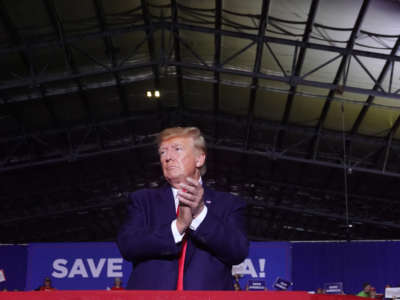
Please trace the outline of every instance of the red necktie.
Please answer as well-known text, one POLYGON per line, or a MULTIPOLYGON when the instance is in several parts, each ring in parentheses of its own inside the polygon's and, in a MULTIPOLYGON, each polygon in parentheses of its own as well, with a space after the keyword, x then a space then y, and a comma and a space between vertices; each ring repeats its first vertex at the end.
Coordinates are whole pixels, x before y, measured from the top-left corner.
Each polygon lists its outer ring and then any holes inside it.
MULTIPOLYGON (((184 268, 185 258, 187 246, 187 235, 185 232, 182 242, 182 246, 181 251, 178 262, 178 274, 177 289, 178 291, 182 291, 183 289, 183 282, 184 268)), ((177 215, 178 217, 179 215, 179 206, 178 204, 177 215)))

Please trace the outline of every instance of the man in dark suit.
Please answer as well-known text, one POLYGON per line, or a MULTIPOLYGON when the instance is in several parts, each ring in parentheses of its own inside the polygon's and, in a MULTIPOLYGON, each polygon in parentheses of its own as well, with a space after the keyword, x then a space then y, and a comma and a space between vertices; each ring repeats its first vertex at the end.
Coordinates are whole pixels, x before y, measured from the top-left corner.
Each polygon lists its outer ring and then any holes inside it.
POLYGON ((158 149, 163 173, 168 184, 158 189, 144 189, 130 194, 130 204, 127 218, 118 235, 118 245, 122 256, 133 264, 133 270, 127 286, 128 289, 188 290, 233 290, 231 266, 242 262, 248 254, 248 242, 245 231, 245 203, 239 198, 228 193, 218 192, 203 186, 201 177, 205 172, 206 150, 205 140, 199 129, 192 127, 176 127, 163 130, 158 137, 158 149))

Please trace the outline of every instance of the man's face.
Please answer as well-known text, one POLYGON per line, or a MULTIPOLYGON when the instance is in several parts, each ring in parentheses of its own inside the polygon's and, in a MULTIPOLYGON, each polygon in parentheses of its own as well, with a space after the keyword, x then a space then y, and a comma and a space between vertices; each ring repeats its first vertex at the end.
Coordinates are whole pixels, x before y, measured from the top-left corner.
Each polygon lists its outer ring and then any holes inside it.
POLYGON ((201 151, 195 148, 193 139, 190 137, 175 137, 162 142, 159 148, 160 159, 164 176, 171 185, 177 188, 179 183, 186 182, 186 177, 191 177, 197 180, 200 176, 199 169, 205 162, 205 154, 201 151))

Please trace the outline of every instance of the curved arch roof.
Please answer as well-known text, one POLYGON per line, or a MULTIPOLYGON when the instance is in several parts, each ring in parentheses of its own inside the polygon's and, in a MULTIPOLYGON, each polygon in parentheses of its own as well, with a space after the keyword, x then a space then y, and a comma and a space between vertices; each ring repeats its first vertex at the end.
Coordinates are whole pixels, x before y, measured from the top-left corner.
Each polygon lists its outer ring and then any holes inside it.
MULTIPOLYGON (((106 234, 93 227, 96 239, 107 239, 116 231, 123 199, 102 205, 101 194, 121 198, 124 192, 147 184, 142 178, 158 186, 160 174, 154 150, 154 135, 164 127, 183 124, 199 126, 207 137, 209 145, 209 184, 243 195, 249 202, 249 233, 255 239, 299 239, 396 238, 400 227, 397 217, 398 203, 397 181, 399 177, 400 73, 400 2, 393 0, 322 0, 186 1, 60 0, 22 1, 1 0, 0 5, 0 171, 4 176, 2 191, 4 222, 9 233, 4 241, 25 241, 30 229, 55 223, 62 224, 70 217, 76 218, 81 239, 91 239, 83 233, 89 226, 80 216, 88 214, 106 234), (63 190, 68 196, 58 204, 51 202, 63 190), (159 90, 162 97, 148 98, 145 92, 159 90), (82 170, 78 181, 72 180, 69 189, 63 184, 82 170), (98 165, 105 165, 116 174, 98 171, 98 165), (107 190, 98 180, 110 180, 107 190), (36 204, 43 209, 42 213, 34 214, 36 204), (18 213, 18 203, 29 208, 18 213), (90 198, 87 203, 70 200, 90 198), (44 186, 52 181, 52 188, 44 186)), ((58 225, 50 239, 73 239, 79 235, 65 233, 58 225)))

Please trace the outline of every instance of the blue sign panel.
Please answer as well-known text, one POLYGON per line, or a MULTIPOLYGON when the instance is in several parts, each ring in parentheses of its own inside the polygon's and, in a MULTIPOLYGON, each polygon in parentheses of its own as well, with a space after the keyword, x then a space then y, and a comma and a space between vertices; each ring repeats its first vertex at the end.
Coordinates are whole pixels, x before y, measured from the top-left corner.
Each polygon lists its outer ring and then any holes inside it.
POLYGON ((341 282, 337 282, 333 283, 325 283, 324 286, 324 293, 327 294, 343 294, 343 283, 341 282))
POLYGON ((112 287, 115 278, 121 278, 123 283, 127 283, 131 270, 131 264, 123 260, 115 243, 43 243, 39 244, 30 244, 28 248, 28 262, 26 282, 26 290, 32 290, 38 288, 43 282, 46 277, 50 278, 54 287, 60 290, 83 290, 106 289, 112 287))
POLYGON ((278 290, 283 290, 281 291, 287 290, 292 286, 292 282, 289 281, 278 277, 275 282, 274 284, 274 288, 278 290))
POLYGON ((249 279, 247 285, 247 290, 251 291, 252 290, 265 290, 266 286, 265 280, 253 280, 249 279))
POLYGON ((375 242, 354 241, 350 242, 318 242, 308 243, 300 242, 292 243, 293 251, 293 290, 305 290, 312 291, 323 287, 325 283, 343 282, 343 286, 345 294, 356 294, 361 291, 364 283, 368 282, 377 288, 377 293, 383 293, 385 285, 397 286, 399 284, 398 275, 400 268, 400 261, 399 257, 400 249, 400 242, 375 242))
POLYGON ((6 289, 9 291, 20 290, 18 291, 24 290, 25 284, 26 260, 27 250, 27 246, 13 246, 5 245, 0 247, 0 270, 2 270, 1 278, 0 283, 0 291, 6 289))

